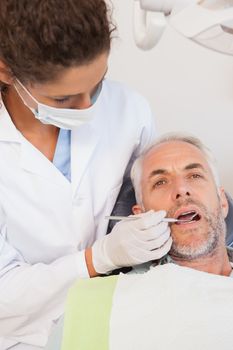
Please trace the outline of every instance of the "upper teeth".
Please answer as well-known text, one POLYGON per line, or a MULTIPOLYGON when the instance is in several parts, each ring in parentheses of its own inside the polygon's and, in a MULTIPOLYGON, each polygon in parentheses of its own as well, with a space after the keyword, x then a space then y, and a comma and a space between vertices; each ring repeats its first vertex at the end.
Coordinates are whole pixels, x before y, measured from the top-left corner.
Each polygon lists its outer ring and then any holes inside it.
POLYGON ((179 217, 185 215, 192 214, 196 213, 193 211, 189 211, 187 212, 183 212, 183 213, 179 215, 179 217))

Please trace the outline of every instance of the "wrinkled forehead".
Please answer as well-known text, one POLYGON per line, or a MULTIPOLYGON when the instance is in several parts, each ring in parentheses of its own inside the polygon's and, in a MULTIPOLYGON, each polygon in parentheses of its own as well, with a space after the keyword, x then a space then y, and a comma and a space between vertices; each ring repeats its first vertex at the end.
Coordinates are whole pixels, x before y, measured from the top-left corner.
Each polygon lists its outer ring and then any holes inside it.
POLYGON ((207 160, 204 153, 200 149, 193 145, 183 141, 168 141, 161 144, 155 146, 148 152, 143 161, 142 166, 142 176, 144 179, 148 177, 151 173, 151 172, 159 169, 163 169, 169 173, 175 170, 180 171, 184 169, 191 164, 200 164, 209 176, 213 177, 212 173, 207 160))

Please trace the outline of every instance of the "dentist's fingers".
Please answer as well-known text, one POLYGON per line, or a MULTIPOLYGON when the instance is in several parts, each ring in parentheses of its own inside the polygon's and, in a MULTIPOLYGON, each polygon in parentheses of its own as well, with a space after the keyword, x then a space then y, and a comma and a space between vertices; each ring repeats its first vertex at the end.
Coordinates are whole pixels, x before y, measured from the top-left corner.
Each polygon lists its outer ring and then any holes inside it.
POLYGON ((158 249, 155 249, 150 252, 150 260, 156 260, 161 258, 167 254, 170 250, 172 245, 172 237, 169 237, 169 238, 165 244, 158 249))

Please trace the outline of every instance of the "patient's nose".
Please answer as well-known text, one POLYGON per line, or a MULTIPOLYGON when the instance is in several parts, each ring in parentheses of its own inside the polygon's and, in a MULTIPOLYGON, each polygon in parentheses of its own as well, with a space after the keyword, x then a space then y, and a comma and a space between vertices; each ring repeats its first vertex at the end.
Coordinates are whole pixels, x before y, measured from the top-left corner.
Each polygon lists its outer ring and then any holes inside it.
POLYGON ((185 198, 191 196, 191 192, 190 187, 183 179, 177 179, 175 182, 173 187, 172 198, 174 201, 178 199, 185 198))

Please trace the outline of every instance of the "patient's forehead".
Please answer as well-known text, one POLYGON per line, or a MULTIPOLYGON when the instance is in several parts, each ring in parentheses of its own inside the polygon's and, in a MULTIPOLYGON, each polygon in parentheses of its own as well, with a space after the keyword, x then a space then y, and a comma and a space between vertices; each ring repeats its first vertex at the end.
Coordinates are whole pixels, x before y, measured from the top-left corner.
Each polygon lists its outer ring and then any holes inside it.
POLYGON ((171 171, 175 168, 178 169, 183 169, 188 165, 194 163, 201 164, 206 171, 212 174, 208 163, 205 156, 201 150, 195 146, 189 143, 182 141, 168 141, 161 144, 154 146, 148 153, 144 159, 143 164, 143 174, 146 175, 152 170, 156 170, 157 168, 166 170, 171 171))

